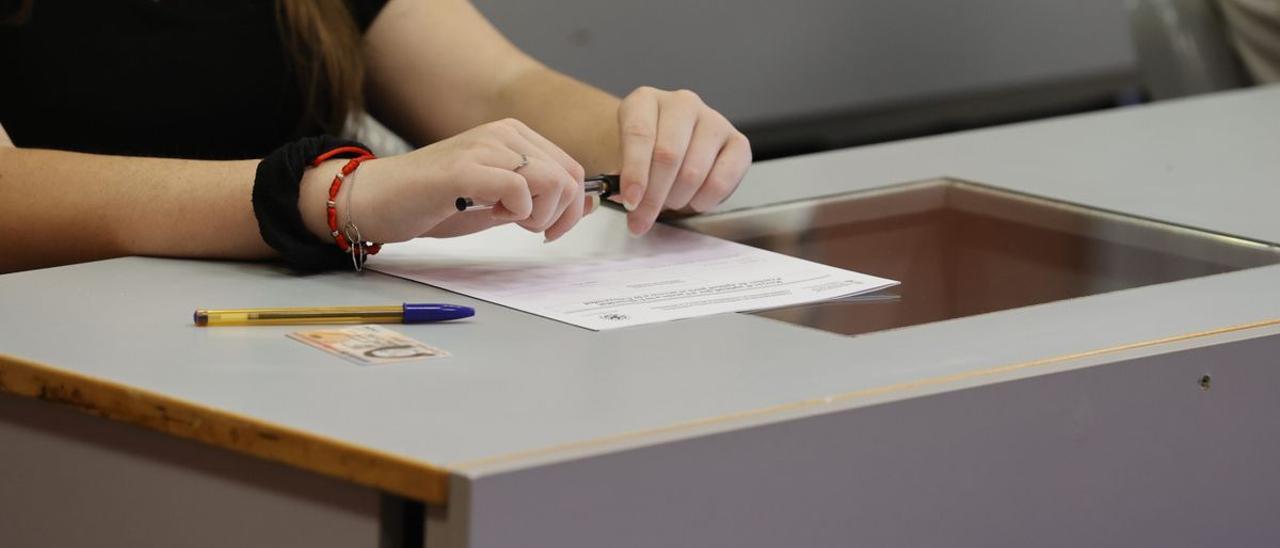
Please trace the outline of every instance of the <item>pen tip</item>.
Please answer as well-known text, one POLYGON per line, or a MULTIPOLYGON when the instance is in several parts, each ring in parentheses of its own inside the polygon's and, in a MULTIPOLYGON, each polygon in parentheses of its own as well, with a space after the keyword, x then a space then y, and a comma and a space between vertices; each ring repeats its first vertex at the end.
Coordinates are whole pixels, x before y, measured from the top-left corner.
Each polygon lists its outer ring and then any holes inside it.
POLYGON ((208 316, 206 311, 200 310, 196 310, 193 314, 193 321, 196 326, 207 326, 208 322, 208 316))

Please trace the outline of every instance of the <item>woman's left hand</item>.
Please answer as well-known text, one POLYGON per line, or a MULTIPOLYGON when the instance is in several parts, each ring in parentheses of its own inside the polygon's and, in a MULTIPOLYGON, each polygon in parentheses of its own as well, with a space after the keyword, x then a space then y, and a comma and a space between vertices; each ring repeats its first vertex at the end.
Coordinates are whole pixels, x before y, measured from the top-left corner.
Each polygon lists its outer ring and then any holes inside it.
POLYGON ((641 86, 621 102, 618 112, 622 158, 621 177, 621 201, 629 212, 628 227, 633 234, 643 234, 650 229, 663 209, 691 209, 700 213, 715 207, 735 190, 751 163, 751 149, 747 138, 722 115, 704 104, 696 94, 687 90, 670 92, 641 86))

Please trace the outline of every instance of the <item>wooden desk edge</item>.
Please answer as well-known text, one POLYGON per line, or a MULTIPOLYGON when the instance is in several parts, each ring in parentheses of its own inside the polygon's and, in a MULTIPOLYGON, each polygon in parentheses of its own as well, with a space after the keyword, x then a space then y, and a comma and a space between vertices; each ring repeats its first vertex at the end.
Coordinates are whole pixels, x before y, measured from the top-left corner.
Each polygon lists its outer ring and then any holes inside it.
POLYGON ((0 391, 71 406, 83 412, 177 436, 366 486, 432 504, 445 505, 448 497, 449 471, 434 465, 367 449, 355 445, 143 390, 0 353, 0 391))
POLYGON ((614 446, 625 441, 754 417, 758 418, 810 408, 821 407, 873 395, 957 381, 1122 351, 1161 345, 1198 338, 1280 325, 1277 318, 1143 341, 876 388, 674 424, 668 426, 453 463, 446 468, 358 447, 347 443, 249 418, 0 353, 0 391, 70 405, 84 412, 178 436, 371 487, 432 504, 446 504, 451 470, 471 471, 527 459, 535 459, 587 449, 614 446))

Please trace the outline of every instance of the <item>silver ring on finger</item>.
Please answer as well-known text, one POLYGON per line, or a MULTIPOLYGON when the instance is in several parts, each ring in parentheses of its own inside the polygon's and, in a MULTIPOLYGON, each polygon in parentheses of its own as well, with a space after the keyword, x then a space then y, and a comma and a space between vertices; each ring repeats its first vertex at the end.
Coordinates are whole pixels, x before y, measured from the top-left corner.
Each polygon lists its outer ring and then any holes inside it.
POLYGON ((517 172, 521 169, 525 167, 529 164, 529 159, 527 155, 523 153, 520 154, 521 159, 520 164, 513 168, 513 171, 517 172))

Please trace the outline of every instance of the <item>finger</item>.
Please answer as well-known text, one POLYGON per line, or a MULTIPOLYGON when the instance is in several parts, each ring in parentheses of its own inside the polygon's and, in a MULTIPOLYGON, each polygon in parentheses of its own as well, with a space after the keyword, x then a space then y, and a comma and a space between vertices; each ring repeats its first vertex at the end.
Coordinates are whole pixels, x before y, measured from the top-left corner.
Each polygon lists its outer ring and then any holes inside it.
POLYGON ((735 133, 725 144, 718 155, 715 163, 703 184, 690 201, 689 206, 696 211, 701 212, 709 211, 724 200, 735 190, 751 164, 751 151, 749 141, 741 133, 735 133))
POLYGON ((532 198, 532 210, 528 218, 518 221, 519 225, 533 232, 541 232, 547 228, 565 208, 560 207, 566 187, 570 182, 569 177, 559 165, 549 160, 539 157, 530 157, 528 164, 517 172, 526 179, 532 198))
POLYGON ((565 210, 551 226, 545 230, 545 241, 549 242, 557 240, 575 226, 585 214, 586 203, 581 195, 580 185, 575 182, 571 183, 579 188, 575 193, 573 187, 567 188, 564 198, 568 206, 565 210))
POLYGON ((622 157, 622 164, 620 173, 622 190, 621 197, 624 205, 628 211, 634 210, 644 195, 646 185, 649 179, 649 171, 657 129, 658 115, 658 105, 656 96, 651 89, 641 88, 626 98, 619 107, 618 116, 622 157))
POLYGON ((463 195, 469 196, 481 203, 492 203, 496 206, 487 212, 483 211, 475 211, 476 215, 487 213, 492 217, 507 221, 519 221, 529 218, 533 211, 533 198, 530 186, 525 176, 520 173, 504 168, 482 165, 477 167, 473 184, 468 185, 463 195))
POLYGON ((705 182, 732 128, 717 112, 704 113, 694 130, 686 153, 664 205, 666 209, 684 209, 692 198, 705 182))
POLYGON ((542 232, 558 219, 578 198, 582 192, 583 168, 559 147, 516 119, 507 119, 496 124, 504 130, 498 133, 505 146, 531 160, 536 158, 552 166, 560 175, 559 180, 554 182, 562 194, 554 202, 550 215, 544 217, 542 205, 545 201, 554 199, 554 189, 542 191, 540 187, 535 187, 535 213, 527 219, 520 222, 521 226, 533 232, 542 232))
POLYGON ((478 203, 491 203, 495 205, 490 214, 510 221, 520 221, 528 219, 533 213, 533 188, 522 172, 539 157, 520 153, 513 150, 504 141, 475 150, 473 161, 481 166, 487 168, 486 173, 492 174, 494 170, 505 172, 501 179, 505 181, 512 181, 512 174, 518 179, 524 189, 520 196, 512 195, 513 200, 510 204, 484 196, 477 195, 469 189, 459 195, 471 197, 478 203))
MULTIPOLYGON (((553 214, 549 218, 548 222, 544 225, 539 226, 530 224, 527 228, 534 232, 543 232, 547 230, 561 219, 574 206, 581 203, 581 197, 583 192, 581 184, 565 177, 560 184, 560 193, 558 203, 553 214)), ((581 217, 580 209, 577 213, 577 218, 581 217)), ((573 219, 570 225, 577 222, 577 219, 573 219)))
POLYGON ((576 181, 581 183, 586 175, 583 166, 562 149, 551 141, 523 123, 513 119, 510 123, 527 142, 537 147, 547 158, 556 162, 576 181))
POLYGON ((547 150, 524 135, 517 126, 524 127, 521 123, 514 120, 505 121, 499 126, 503 129, 497 133, 499 143, 495 146, 498 150, 497 157, 505 158, 509 156, 514 159, 505 164, 497 163, 495 167, 502 167, 506 165, 513 171, 523 171, 524 159, 540 159, 557 166, 561 166, 560 162, 547 150), (509 155, 505 151, 509 151, 513 154, 509 155))
POLYGON ((628 226, 633 234, 642 234, 649 230, 662 210, 679 168, 682 163, 697 121, 698 105, 696 98, 685 98, 681 95, 661 102, 656 138, 654 145, 648 182, 639 205, 629 216, 628 226))
MULTIPOLYGON (((528 218, 532 211, 532 197, 528 181, 519 173, 505 167, 493 167, 484 162, 468 167, 455 183, 459 188, 458 194, 471 197, 478 203, 494 203, 491 209, 472 209, 459 213, 452 207, 452 214, 419 236, 450 237, 478 232, 499 225, 528 218)), ((510 151, 506 151, 504 156, 511 157, 510 151)))
MULTIPOLYGON (((533 170, 539 183, 547 179, 548 173, 562 175, 566 180, 570 177, 557 162, 541 149, 526 139, 512 128, 495 143, 478 151, 476 161, 484 165, 525 175, 533 164, 538 164, 533 170)), ((532 193, 536 196, 547 193, 542 190, 532 193)), ((545 186, 533 186, 531 181, 531 188, 541 189, 545 186)))

